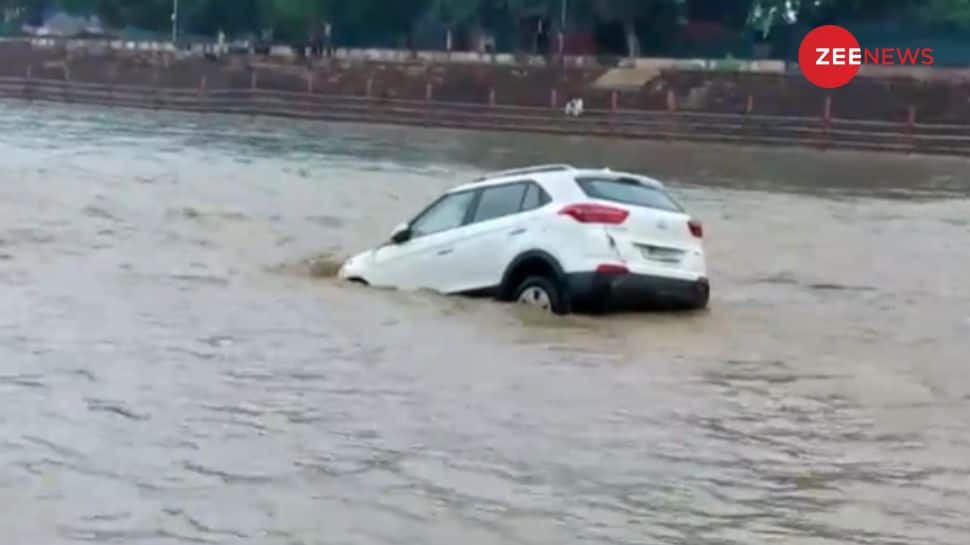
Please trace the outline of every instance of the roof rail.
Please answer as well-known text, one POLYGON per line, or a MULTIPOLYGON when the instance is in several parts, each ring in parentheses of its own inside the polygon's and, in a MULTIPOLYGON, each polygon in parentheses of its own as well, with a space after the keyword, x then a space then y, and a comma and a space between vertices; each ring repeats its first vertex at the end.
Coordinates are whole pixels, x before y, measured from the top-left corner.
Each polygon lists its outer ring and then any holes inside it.
POLYGON ((501 171, 490 173, 475 179, 475 182, 479 182, 502 177, 543 173, 548 172, 571 171, 575 170, 574 166, 567 164, 547 164, 523 168, 501 171))

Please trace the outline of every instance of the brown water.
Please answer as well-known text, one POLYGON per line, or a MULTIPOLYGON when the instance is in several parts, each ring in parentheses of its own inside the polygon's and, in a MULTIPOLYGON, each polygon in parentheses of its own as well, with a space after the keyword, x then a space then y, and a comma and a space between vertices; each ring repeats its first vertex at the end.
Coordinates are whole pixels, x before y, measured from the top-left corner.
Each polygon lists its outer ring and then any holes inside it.
POLYGON ((666 544, 964 544, 970 534, 970 186, 967 161, 596 141, 145 113, 4 103, 0 108, 0 538, 5 545, 74 543, 477 544, 625 543, 666 544), (510 305, 342 286, 326 274, 340 258, 384 239, 392 227, 445 187, 467 180, 482 169, 561 160, 633 168, 670 179, 680 198, 706 222, 714 295, 710 313, 551 319, 510 305))

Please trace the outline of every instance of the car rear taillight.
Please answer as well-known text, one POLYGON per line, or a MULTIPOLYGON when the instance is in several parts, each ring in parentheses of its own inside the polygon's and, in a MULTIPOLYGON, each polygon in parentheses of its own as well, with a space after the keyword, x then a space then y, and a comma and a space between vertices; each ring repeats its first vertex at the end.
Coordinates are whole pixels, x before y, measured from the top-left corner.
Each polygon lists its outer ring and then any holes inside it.
POLYGON ((689 220, 688 225, 689 229, 692 235, 697 238, 703 238, 704 234, 703 225, 702 223, 696 220, 689 220))
POLYGON ((576 204, 565 207, 558 213, 569 216, 582 223, 586 223, 609 224, 616 225, 624 223, 629 216, 629 211, 619 208, 596 204, 576 204))
POLYGON ((597 267, 596 272, 600 274, 615 275, 621 275, 628 274, 629 270, 626 266, 617 264, 602 264, 597 267))

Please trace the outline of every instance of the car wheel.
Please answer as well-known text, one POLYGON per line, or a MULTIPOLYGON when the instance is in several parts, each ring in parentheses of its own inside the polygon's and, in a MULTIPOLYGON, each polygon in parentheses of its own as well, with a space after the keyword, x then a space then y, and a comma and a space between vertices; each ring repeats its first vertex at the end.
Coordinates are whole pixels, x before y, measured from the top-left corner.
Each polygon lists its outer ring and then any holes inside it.
POLYGON ((516 290, 514 300, 520 304, 528 305, 549 312, 562 315, 567 313, 561 291, 550 279, 538 276, 534 276, 526 279, 516 290))
POLYGON ((698 293, 692 304, 690 307, 691 310, 705 310, 709 306, 710 296, 710 289, 709 285, 705 284, 698 287, 698 293))

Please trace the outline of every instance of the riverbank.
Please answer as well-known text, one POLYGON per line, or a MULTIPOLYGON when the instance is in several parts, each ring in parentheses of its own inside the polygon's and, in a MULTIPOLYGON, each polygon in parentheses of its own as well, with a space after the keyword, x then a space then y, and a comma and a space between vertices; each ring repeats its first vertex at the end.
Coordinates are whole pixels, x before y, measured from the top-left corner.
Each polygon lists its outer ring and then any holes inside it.
POLYGON ((302 61, 244 55, 221 57, 178 56, 167 52, 124 52, 32 47, 29 43, 0 43, 0 97, 217 113, 242 113, 326 120, 638 138, 806 146, 970 156, 970 87, 964 79, 863 77, 844 88, 831 92, 812 87, 800 76, 770 71, 663 70, 640 63, 624 68, 463 63, 381 62, 341 58, 302 61), (581 118, 566 117, 561 111, 566 100, 582 96, 587 109, 581 118))

